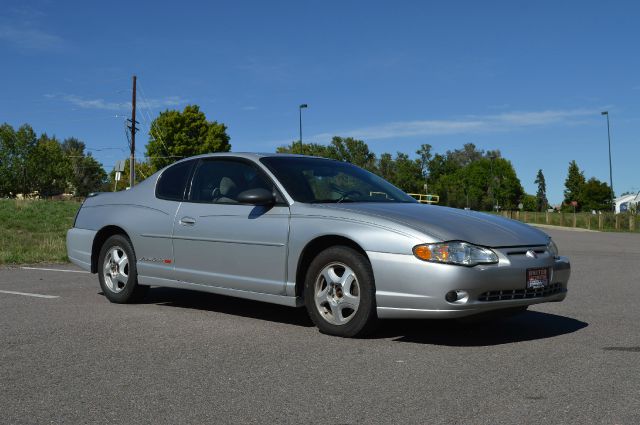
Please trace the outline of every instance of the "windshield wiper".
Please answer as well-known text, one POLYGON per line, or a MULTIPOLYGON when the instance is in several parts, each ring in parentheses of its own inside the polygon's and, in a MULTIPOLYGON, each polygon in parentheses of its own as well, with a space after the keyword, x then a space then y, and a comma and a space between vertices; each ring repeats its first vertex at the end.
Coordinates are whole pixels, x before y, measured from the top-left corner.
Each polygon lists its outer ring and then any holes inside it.
POLYGON ((350 199, 323 199, 321 200, 316 200, 311 202, 312 204, 319 203, 335 203, 354 202, 358 202, 350 199))

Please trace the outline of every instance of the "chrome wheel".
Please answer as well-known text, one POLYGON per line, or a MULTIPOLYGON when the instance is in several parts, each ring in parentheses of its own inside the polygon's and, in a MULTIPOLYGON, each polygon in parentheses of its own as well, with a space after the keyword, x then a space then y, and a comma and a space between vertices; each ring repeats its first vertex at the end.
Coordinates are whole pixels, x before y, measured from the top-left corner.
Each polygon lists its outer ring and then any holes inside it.
POLYGON ((129 260, 124 249, 119 246, 112 246, 106 254, 103 265, 103 275, 105 284, 109 290, 115 293, 121 292, 126 286, 129 279, 129 260))
POLYGON ((343 325, 350 321, 355 315, 358 309, 360 302, 360 287, 355 272, 350 268, 344 264, 339 262, 334 262, 327 265, 321 270, 316 279, 314 287, 315 301, 315 305, 321 316, 328 322, 335 325, 343 325))

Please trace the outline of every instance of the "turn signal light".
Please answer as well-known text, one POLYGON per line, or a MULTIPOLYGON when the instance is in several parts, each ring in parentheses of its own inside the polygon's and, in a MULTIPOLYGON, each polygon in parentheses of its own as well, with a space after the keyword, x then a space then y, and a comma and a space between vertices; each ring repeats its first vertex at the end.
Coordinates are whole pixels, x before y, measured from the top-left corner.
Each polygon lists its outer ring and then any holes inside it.
POLYGON ((432 255, 431 251, 427 245, 419 245, 413 248, 414 255, 420 259, 427 261, 431 260, 432 256, 432 255))

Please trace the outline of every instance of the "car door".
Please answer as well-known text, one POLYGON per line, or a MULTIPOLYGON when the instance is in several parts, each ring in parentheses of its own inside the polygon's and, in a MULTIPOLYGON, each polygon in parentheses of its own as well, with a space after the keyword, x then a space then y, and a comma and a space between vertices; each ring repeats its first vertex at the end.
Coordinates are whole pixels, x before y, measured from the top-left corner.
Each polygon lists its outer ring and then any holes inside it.
POLYGON ((191 283, 271 294, 284 294, 286 278, 286 261, 290 214, 288 206, 282 197, 278 196, 278 202, 270 206, 257 206, 238 203, 235 198, 241 191, 257 188, 276 190, 274 184, 256 164, 248 160, 237 158, 203 158, 196 165, 187 200, 181 204, 176 214, 173 229, 174 263, 176 276, 179 280, 191 283))
POLYGON ((142 203, 139 207, 134 209, 123 210, 127 221, 135 231, 130 234, 136 252, 137 260, 137 270, 141 282, 148 278, 174 279, 173 252, 172 236, 174 219, 180 204, 184 199, 187 185, 190 180, 192 170, 198 160, 188 160, 175 163, 163 171, 158 178, 152 200, 147 202, 144 192, 141 196, 136 202, 142 203))

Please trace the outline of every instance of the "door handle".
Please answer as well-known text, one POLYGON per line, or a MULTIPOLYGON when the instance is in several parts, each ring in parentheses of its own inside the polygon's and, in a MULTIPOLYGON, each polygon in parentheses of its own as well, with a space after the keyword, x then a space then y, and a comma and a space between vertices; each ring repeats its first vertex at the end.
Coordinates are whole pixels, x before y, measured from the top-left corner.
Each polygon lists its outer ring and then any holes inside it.
POLYGON ((194 218, 188 217, 183 217, 179 220, 179 224, 180 224, 184 226, 191 226, 195 225, 196 221, 194 218))

